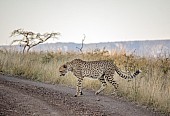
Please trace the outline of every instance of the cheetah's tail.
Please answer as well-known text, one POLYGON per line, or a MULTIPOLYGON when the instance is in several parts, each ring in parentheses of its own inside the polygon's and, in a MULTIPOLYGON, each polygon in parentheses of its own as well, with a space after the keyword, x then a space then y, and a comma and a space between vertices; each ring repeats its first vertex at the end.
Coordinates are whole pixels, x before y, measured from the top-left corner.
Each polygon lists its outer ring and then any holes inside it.
POLYGON ((121 69, 116 66, 116 69, 115 69, 118 75, 123 78, 126 79, 130 79, 135 78, 138 74, 142 72, 141 70, 138 70, 132 74, 129 74, 125 72, 122 72, 121 69))

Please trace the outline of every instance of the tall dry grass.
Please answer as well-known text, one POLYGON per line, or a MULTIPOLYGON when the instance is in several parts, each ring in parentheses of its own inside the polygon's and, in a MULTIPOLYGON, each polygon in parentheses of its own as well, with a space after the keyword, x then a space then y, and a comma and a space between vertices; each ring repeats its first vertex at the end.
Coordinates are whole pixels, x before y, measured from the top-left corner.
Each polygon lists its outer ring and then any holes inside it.
MULTIPOLYGON (((115 79, 119 83, 118 94, 119 96, 123 96, 132 100, 154 108, 167 113, 170 112, 170 57, 147 58, 143 57, 138 57, 132 54, 127 55, 125 52, 115 52, 110 55, 107 51, 103 51, 97 50, 99 51, 88 52, 84 54, 75 53, 73 52, 69 53, 65 53, 57 52, 59 53, 47 52, 48 53, 40 52, 41 53, 32 52, 25 54, 20 53, 15 51, 0 50, 0 72, 2 73, 14 75, 18 75, 26 78, 53 84, 65 84, 71 86, 76 86, 76 78, 70 73, 64 77, 59 77, 58 69, 62 64, 75 58, 80 58, 86 60, 99 60, 103 59, 107 60, 111 60, 123 70, 125 71, 129 71, 133 72, 138 69, 142 69, 142 73, 136 78, 132 80, 128 81, 119 77, 118 75, 115 75, 115 79)), ((100 87, 100 82, 92 79, 85 78, 83 84, 83 88, 96 90, 100 87)), ((113 88, 109 83, 108 86, 104 92, 106 94, 113 92, 113 88)))

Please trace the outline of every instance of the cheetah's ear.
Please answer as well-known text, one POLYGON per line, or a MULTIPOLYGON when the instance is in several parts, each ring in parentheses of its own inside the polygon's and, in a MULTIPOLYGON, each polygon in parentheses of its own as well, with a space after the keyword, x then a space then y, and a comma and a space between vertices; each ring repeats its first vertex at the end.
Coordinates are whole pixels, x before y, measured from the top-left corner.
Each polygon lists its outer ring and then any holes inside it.
POLYGON ((63 65, 64 68, 67 68, 67 65, 63 65))

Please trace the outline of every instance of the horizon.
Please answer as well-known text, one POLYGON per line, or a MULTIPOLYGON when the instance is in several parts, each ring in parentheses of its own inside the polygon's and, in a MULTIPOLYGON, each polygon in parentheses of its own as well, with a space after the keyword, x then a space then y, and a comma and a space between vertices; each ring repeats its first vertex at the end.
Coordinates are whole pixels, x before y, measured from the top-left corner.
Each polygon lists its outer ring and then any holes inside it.
POLYGON ((170 6, 169 8, 170 0, 128 0, 119 0, 121 1, 113 0, 105 0, 107 1, 99 0, 88 0, 84 1, 74 0, 71 1, 67 0, 51 0, 50 2, 47 0, 40 1, 42 0, 33 1, 35 0, 19 0, 15 1, 7 0, 0 0, 0 13, 1 19, 0 26, 0 45, 9 45, 13 40, 21 37, 9 37, 11 32, 16 29, 22 28, 26 31, 31 31, 36 33, 55 32, 60 32, 61 34, 58 40, 50 39, 52 40, 47 41, 48 43, 63 42, 70 42, 81 43, 84 33, 86 36, 84 43, 114 42, 121 41, 134 41, 151 40, 170 39, 170 6))
MULTIPOLYGON (((141 40, 139 41, 128 41, 110 42, 91 43, 84 43, 83 50, 85 52, 87 52, 95 50, 106 50, 111 52, 112 51, 118 51, 118 52, 123 50, 124 51, 127 53, 132 53, 135 51, 136 54, 140 56, 148 56, 149 53, 149 56, 153 56, 162 55, 162 53, 166 53, 166 57, 170 56, 169 55, 170 45, 169 47, 170 40, 141 40)), ((47 52, 51 52, 49 51, 55 52, 59 51, 66 52, 75 51, 73 52, 78 52, 82 45, 82 43, 68 42, 58 42, 56 43, 43 43, 33 47, 31 50, 31 51, 38 52, 42 51, 47 52)), ((22 51, 24 46, 16 45, 8 46, 10 45, 0 45, 1 50, 11 50, 22 51)))
MULTIPOLYGON (((129 42, 140 42, 153 41, 170 41, 170 39, 159 39, 157 40, 135 40, 121 41, 117 41, 107 42, 103 42, 89 43, 83 43, 84 44, 95 44, 108 43, 116 43, 129 42)), ((37 45, 38 47, 38 45, 49 44, 53 44, 62 43, 67 44, 71 43, 76 44, 82 44, 82 43, 74 42, 57 42, 53 43, 55 42, 50 43, 48 42, 43 42, 45 43, 41 43, 37 45)), ((1 46, 11 46, 9 44, 3 44, 5 45, 0 45, 1 46)), ((20 45, 14 44, 12 46, 18 46, 20 45)))

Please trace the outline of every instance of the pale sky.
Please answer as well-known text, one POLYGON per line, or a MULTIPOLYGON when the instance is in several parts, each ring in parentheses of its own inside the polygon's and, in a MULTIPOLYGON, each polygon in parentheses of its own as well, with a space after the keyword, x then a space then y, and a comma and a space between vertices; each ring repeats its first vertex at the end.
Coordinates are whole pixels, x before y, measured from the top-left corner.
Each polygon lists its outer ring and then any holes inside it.
POLYGON ((133 40, 145 40, 170 39, 170 0, 0 0, 0 45, 9 44, 15 38, 9 38, 10 34, 13 30, 21 28, 27 31, 32 31, 37 33, 54 32, 59 32, 63 35, 55 42, 72 42, 81 43, 82 38, 85 33, 86 37, 85 43, 104 42, 124 41, 133 40))

